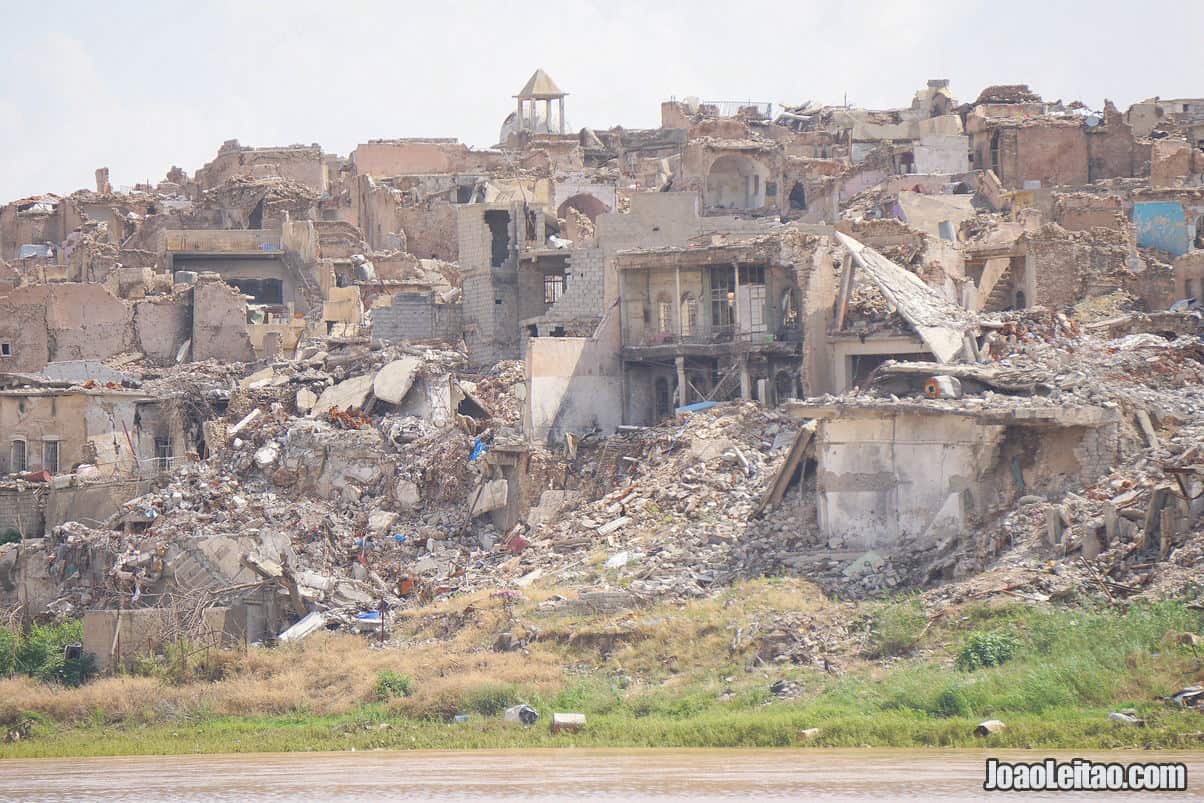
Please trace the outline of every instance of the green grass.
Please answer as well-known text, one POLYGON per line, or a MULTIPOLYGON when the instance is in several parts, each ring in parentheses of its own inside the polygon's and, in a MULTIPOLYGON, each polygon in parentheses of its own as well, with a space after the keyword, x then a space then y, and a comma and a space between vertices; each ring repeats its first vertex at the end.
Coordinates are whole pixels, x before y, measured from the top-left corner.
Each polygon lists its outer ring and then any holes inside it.
MULTIPOLYGON (((164 715, 157 720, 110 722, 101 711, 88 722, 66 723, 35 715, 29 739, 0 745, 0 757, 407 748, 452 749, 558 746, 671 747, 767 747, 796 745, 800 728, 820 728, 820 736, 805 742, 809 746, 1056 748, 1203 748, 1204 716, 1174 709, 1157 699, 1201 679, 1204 661, 1175 642, 1181 632, 1201 633, 1201 614, 1179 603, 1133 606, 1124 612, 1017 605, 970 608, 910 639, 914 657, 860 665, 838 678, 811 667, 738 668, 719 655, 711 665, 635 679, 604 665, 578 669, 558 692, 542 696, 520 684, 486 683, 467 688, 442 704, 443 713, 468 713, 468 724, 452 724, 445 718, 417 719, 397 715, 394 702, 364 704, 345 715, 315 716, 302 711, 276 716, 217 717, 203 710, 164 715), (989 636, 1006 632, 1008 659, 991 666, 957 660, 968 644, 994 644, 989 636), (548 726, 552 711, 581 711, 589 717, 585 733, 552 736, 548 726), (500 721, 501 710, 521 700, 539 709, 541 720, 529 729, 500 721), (767 679, 786 675, 804 685, 802 699, 780 702, 769 693, 767 679), (975 724, 989 717, 1004 720, 1006 731, 983 740, 971 735, 975 724), (1133 707, 1148 723, 1141 728, 1108 721, 1108 712, 1133 707)), ((902 630, 915 631, 913 620, 902 630)))

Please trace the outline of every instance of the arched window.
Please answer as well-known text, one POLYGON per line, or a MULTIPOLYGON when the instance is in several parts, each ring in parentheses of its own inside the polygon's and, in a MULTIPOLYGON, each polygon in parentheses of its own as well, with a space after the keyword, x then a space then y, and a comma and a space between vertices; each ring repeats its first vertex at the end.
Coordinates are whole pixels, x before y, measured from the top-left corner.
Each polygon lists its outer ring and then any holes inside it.
POLYGON ((657 332, 664 334, 673 332, 672 307, 670 300, 664 296, 659 296, 656 304, 657 320, 657 332))
POLYGON ((783 291, 781 299, 781 316, 782 327, 786 329, 797 329, 800 325, 799 296, 799 290, 796 288, 789 288, 783 291))
POLYGON ((686 336, 697 334, 698 330, 698 305, 695 297, 692 293, 688 292, 682 295, 680 317, 682 330, 681 335, 686 336))
POLYGON ((767 169, 756 161, 742 154, 736 155, 729 154, 721 156, 712 163, 706 179, 705 201, 707 206, 726 209, 756 209, 766 205, 765 186, 770 177, 767 169))

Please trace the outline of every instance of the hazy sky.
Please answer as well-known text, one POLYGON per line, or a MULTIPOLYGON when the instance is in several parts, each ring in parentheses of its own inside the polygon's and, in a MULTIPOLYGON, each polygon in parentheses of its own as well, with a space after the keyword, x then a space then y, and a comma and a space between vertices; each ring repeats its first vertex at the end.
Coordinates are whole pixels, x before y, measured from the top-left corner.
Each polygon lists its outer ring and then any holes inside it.
POLYGON ((1065 0, 893 0, 629 2, 399 2, 223 0, 208 2, 21 2, 1 0, 0 37, 0 201, 46 191, 63 193, 93 185, 93 169, 109 165, 114 185, 160 180, 173 163, 192 173, 213 157, 224 139, 260 146, 316 142, 341 155, 370 138, 421 136, 455 137, 478 148, 492 145, 514 94, 540 65, 569 93, 567 115, 572 126, 654 127, 659 123, 659 102, 673 95, 796 103, 814 100, 886 108, 906 105, 928 78, 947 77, 958 100, 972 100, 986 84, 1027 82, 1046 99, 1079 99, 1098 109, 1106 96, 1123 108, 1147 96, 1204 96, 1204 3, 1191 0, 1155 3, 1065 0))

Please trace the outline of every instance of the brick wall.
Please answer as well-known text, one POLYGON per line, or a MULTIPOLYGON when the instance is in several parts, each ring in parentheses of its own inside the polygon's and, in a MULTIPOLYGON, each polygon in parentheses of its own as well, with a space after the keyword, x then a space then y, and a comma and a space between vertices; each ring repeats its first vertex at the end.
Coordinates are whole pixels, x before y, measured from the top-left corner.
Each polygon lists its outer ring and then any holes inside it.
POLYGON ((437 304, 432 293, 403 293, 392 296, 391 306, 374 308, 372 312, 373 335, 378 338, 393 341, 439 339, 457 342, 462 336, 462 317, 460 304, 437 304))

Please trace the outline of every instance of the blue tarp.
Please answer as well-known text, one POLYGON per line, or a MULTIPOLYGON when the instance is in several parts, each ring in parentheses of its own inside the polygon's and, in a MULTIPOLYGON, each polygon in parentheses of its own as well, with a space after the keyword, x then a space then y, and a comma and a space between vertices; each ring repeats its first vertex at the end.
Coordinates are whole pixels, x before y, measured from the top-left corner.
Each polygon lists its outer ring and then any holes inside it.
POLYGON ((472 450, 467 461, 472 462, 476 460, 490 448, 478 437, 474 442, 472 450))
POLYGON ((719 403, 718 402, 712 401, 705 401, 691 404, 676 408, 676 413, 689 412, 695 412, 705 410, 715 406, 719 403))

